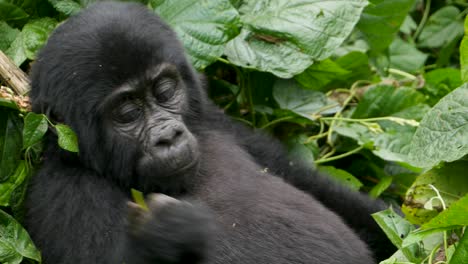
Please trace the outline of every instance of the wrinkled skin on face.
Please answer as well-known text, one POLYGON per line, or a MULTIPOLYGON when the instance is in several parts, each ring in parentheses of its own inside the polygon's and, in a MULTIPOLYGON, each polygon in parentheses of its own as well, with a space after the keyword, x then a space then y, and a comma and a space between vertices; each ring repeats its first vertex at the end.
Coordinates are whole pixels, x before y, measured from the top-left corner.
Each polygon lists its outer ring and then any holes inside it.
POLYGON ((150 185, 166 186, 170 181, 180 181, 180 177, 193 169, 198 164, 199 153, 197 140, 184 123, 182 114, 187 107, 186 88, 174 65, 162 64, 158 67, 150 71, 145 77, 138 80, 128 82, 111 93, 103 102, 104 117, 107 137, 119 142, 126 141, 132 142, 139 147, 136 156, 135 171, 137 180, 136 185, 141 188, 150 185))

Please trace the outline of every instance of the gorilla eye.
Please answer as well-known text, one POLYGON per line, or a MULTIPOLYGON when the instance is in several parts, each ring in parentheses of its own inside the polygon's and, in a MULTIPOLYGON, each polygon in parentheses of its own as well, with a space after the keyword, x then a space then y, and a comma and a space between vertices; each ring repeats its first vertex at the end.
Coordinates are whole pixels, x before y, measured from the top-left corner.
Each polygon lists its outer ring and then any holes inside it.
POLYGON ((126 123, 130 123, 136 120, 141 116, 142 110, 141 106, 131 101, 124 101, 116 110, 114 113, 114 119, 118 122, 123 124, 126 123))
POLYGON ((162 81, 157 83, 155 88, 155 96, 156 100, 160 103, 164 103, 168 101, 174 96, 176 84, 174 80, 170 79, 166 79, 162 81))

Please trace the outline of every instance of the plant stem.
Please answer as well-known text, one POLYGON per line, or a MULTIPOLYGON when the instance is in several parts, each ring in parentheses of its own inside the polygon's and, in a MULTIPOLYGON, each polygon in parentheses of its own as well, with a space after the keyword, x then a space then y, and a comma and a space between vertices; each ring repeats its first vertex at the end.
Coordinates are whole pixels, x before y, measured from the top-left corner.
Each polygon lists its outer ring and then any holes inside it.
POLYGON ((427 0, 426 3, 425 8, 422 19, 421 20, 418 26, 414 35, 413 36, 414 39, 416 40, 419 36, 423 29, 429 16, 430 8, 431 4, 431 0, 427 0))
POLYGON ((287 116, 285 117, 279 118, 272 121, 268 123, 261 127, 261 129, 264 129, 272 125, 285 121, 295 118, 292 116, 287 116))
POLYGON ((390 73, 402 76, 407 78, 411 80, 417 80, 417 77, 413 75, 403 71, 397 69, 391 68, 389 68, 388 71, 390 73))
POLYGON ((360 146, 357 148, 342 154, 328 158, 319 159, 315 161, 315 164, 320 164, 336 160, 349 156, 358 152, 365 148, 363 147, 365 146, 360 146))

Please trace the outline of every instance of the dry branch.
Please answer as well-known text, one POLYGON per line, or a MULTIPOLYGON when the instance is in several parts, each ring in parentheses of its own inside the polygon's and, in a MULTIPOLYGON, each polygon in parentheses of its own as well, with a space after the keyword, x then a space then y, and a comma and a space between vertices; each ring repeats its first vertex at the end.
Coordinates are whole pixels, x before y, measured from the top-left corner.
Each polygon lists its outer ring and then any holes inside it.
POLYGON ((18 67, 0 50, 0 78, 6 82, 17 94, 22 96, 28 93, 30 88, 30 84, 28 76, 18 67))

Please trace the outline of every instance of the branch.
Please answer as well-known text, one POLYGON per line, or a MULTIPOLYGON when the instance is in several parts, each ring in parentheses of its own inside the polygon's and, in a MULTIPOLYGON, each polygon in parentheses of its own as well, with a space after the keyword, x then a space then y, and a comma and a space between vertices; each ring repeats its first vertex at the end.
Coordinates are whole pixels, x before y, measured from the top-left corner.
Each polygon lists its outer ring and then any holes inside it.
POLYGON ((0 78, 6 82, 17 94, 22 96, 28 93, 30 89, 30 84, 28 76, 18 67, 0 50, 0 78))

